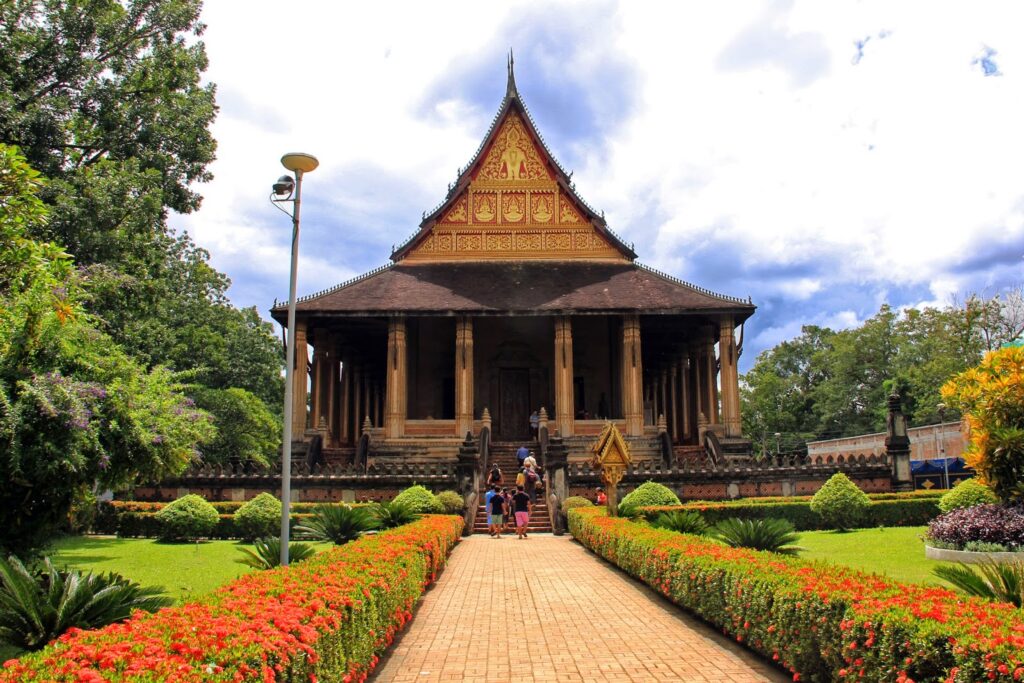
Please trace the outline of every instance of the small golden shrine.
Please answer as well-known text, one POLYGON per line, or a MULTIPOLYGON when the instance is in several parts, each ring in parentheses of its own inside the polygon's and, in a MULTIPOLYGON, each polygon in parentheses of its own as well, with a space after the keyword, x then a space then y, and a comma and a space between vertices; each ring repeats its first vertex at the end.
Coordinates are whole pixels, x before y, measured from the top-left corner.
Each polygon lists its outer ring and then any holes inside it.
POLYGON ((599 471, 602 482, 605 486, 607 495, 607 508, 609 516, 616 516, 618 506, 617 487, 632 461, 628 445, 614 423, 609 420, 592 447, 593 458, 592 463, 594 469, 599 471))

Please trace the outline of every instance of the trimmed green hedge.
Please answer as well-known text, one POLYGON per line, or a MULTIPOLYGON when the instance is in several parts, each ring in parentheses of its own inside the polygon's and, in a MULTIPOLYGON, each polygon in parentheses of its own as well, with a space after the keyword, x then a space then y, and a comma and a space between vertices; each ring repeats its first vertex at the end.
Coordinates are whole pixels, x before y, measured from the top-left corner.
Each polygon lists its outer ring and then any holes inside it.
POLYGON ((460 516, 434 516, 335 548, 293 566, 249 574, 194 602, 142 615, 102 629, 86 631, 73 629, 44 649, 7 663, 0 673, 0 683, 122 681, 362 681, 372 671, 398 631, 412 618, 411 611, 426 587, 432 583, 460 537, 464 522, 460 516))
MULTIPOLYGON (((678 510, 694 510, 700 512, 707 522, 712 525, 729 517, 737 517, 747 519, 779 518, 789 520, 798 531, 831 529, 810 507, 810 500, 781 499, 786 502, 753 502, 749 499, 745 501, 715 502, 693 502, 675 506, 653 506, 640 509, 646 519, 651 520, 662 512, 678 510)), ((938 507, 939 497, 929 498, 914 498, 871 500, 860 523, 863 527, 894 526, 924 526, 940 514, 938 507)))
POLYGON ((792 672, 794 680, 823 681, 946 681, 953 683, 1020 680, 1024 672, 1024 614, 1008 603, 991 603, 933 586, 904 584, 832 564, 807 561, 766 552, 732 548, 699 537, 660 530, 620 518, 608 518, 600 508, 579 508, 569 511, 569 530, 577 541, 750 648, 780 663, 792 672))

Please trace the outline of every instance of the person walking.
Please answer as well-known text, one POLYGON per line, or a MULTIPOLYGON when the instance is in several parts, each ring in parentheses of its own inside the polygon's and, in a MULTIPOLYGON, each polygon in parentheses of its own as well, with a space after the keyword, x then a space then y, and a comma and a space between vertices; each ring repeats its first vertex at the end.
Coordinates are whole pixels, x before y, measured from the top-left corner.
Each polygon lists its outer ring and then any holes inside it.
POLYGON ((530 431, 532 439, 536 442, 538 440, 539 424, 539 416, 538 411, 534 410, 531 414, 529 418, 530 431))
POLYGON ((522 468, 526 459, 529 455, 529 451, 525 445, 521 445, 517 450, 516 455, 519 467, 522 468))
POLYGON ((502 488, 502 494, 506 505, 505 530, 512 532, 514 529, 514 516, 512 513, 512 491, 508 488, 502 488))
POLYGON ((523 462, 523 466, 537 468, 537 462, 532 451, 529 451, 523 462))
POLYGON ((513 498, 513 503, 517 537, 521 539, 527 538, 527 531, 530 515, 532 512, 532 502, 528 494, 525 493, 523 486, 517 486, 517 490, 513 498))
POLYGON ((504 496, 502 496, 499 488, 495 485, 494 490, 494 494, 491 498, 488 505, 489 507, 491 523, 490 525, 492 537, 501 538, 501 533, 504 522, 504 516, 507 511, 507 506, 504 496))
POLYGON ((539 475, 534 467, 527 465, 525 469, 525 483, 524 488, 526 493, 529 497, 531 503, 535 503, 536 493, 536 486, 539 479, 539 475))
POLYGON ((489 533, 493 536, 493 531, 491 513, 491 508, 490 504, 492 499, 496 494, 497 490, 497 486, 492 486, 487 489, 484 498, 484 503, 489 533))
POLYGON ((487 486, 500 486, 503 482, 503 476, 499 467, 495 463, 489 473, 486 482, 487 486))

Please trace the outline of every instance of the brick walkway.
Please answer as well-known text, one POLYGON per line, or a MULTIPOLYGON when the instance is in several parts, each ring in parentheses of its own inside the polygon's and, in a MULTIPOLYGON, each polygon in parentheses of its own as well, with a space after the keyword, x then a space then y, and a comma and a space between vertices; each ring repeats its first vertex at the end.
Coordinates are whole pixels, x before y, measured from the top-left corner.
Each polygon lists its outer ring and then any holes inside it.
POLYGON ((463 681, 471 683, 517 682, 690 681, 787 681, 789 678, 573 542, 570 537, 536 536, 523 541, 508 536, 500 541, 481 534, 464 539, 454 551, 449 565, 415 611, 413 621, 378 668, 371 681, 418 682, 463 681))

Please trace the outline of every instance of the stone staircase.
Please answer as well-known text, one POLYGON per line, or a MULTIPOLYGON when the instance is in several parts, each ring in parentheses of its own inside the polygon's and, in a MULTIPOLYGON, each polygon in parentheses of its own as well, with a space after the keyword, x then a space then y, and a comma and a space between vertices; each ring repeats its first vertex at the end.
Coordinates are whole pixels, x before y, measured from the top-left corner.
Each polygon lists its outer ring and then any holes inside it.
MULTIPOLYGON (((503 486, 514 488, 516 475, 518 470, 518 463, 515 454, 522 442, 492 442, 490 446, 490 466, 484 474, 485 481, 491 466, 496 463, 502 472, 504 482, 503 486)), ((538 494, 527 530, 527 534, 552 532, 547 503, 542 496, 538 494)), ((482 503, 487 488, 482 488, 480 492, 480 499, 481 503, 478 507, 473 527, 473 534, 488 534, 486 509, 482 503)), ((537 451, 536 444, 527 444, 537 458, 537 451)), ((505 531, 504 535, 515 535, 514 524, 512 530, 505 531)))

